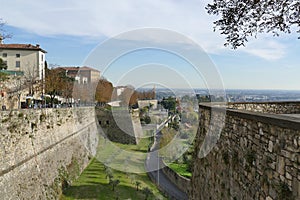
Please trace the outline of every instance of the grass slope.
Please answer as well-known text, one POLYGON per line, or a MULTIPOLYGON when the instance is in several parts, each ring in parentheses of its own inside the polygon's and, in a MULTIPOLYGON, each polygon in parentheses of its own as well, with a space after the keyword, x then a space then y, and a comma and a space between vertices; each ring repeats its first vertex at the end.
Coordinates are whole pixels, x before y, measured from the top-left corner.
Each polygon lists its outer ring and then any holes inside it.
POLYGON ((192 173, 188 171, 188 165, 183 163, 168 163, 168 166, 174 171, 180 175, 185 177, 187 178, 191 178, 192 174, 192 173))
MULTIPOLYGON (((114 179, 118 179, 120 183, 115 189, 115 191, 112 191, 112 187, 109 183, 105 170, 105 166, 100 162, 96 159, 93 159, 89 165, 84 171, 78 179, 68 188, 64 191, 62 197, 61 195, 61 200, 86 199, 97 199, 101 200, 110 199, 130 199, 134 200, 145 199, 145 194, 140 190, 147 187, 154 193, 147 198, 153 200, 156 199, 165 199, 148 177, 146 173, 138 174, 130 174, 116 170, 112 170, 114 179), (141 183, 139 187, 140 189, 138 192, 136 189, 136 183, 137 181, 141 183)), ((131 151, 137 151, 144 152, 148 149, 149 139, 143 139, 139 145, 125 145, 116 143, 114 144, 118 146, 124 150, 131 151)))

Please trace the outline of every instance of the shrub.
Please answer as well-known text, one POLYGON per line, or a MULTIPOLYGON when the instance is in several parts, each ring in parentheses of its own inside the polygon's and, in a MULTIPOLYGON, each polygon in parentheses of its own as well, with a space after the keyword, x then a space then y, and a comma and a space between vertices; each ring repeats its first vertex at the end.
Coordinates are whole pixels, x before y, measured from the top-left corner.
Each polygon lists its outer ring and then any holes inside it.
POLYGON ((151 118, 149 116, 145 116, 144 119, 144 120, 146 124, 150 124, 151 122, 151 118))

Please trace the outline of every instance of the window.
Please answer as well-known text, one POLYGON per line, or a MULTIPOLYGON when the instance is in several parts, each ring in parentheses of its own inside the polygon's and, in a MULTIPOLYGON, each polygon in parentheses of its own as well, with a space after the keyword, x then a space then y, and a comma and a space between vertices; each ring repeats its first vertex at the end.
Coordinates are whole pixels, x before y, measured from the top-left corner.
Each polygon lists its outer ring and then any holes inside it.
POLYGON ((20 54, 16 54, 16 57, 19 58, 20 58, 20 54))
POLYGON ((2 55, 3 57, 7 57, 7 53, 3 53, 2 55))
POLYGON ((45 60, 44 59, 44 55, 42 53, 41 57, 41 61, 45 60))
POLYGON ((77 76, 75 77, 75 81, 77 81, 80 85, 80 78, 81 77, 77 76))
POLYGON ((7 66, 7 61, 3 61, 4 65, 7 66))
POLYGON ((88 78, 87 77, 83 77, 82 82, 83 80, 83 84, 87 84, 88 80, 88 78))
POLYGON ((16 68, 20 68, 20 61, 16 61, 16 68))

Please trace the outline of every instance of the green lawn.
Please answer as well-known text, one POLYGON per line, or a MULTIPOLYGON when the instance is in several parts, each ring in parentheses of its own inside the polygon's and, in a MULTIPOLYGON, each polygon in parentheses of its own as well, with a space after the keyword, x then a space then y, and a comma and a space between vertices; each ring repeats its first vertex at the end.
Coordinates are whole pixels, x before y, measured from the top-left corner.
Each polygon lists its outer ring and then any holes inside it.
POLYGON ((150 144, 151 140, 150 138, 142 138, 141 140, 140 138, 139 144, 135 145, 130 145, 118 143, 113 143, 118 146, 124 150, 129 151, 133 151, 147 153, 149 144, 150 144))
MULTIPOLYGON (((130 199, 134 200, 145 199, 145 194, 140 190, 147 187, 151 190, 153 194, 147 199, 167 199, 159 192, 154 183, 151 182, 146 173, 135 174, 131 174, 123 172, 116 170, 111 170, 115 181, 117 178, 120 182, 116 187, 114 192, 111 187, 113 186, 109 185, 109 180, 106 176, 105 166, 100 162, 96 159, 93 159, 89 165, 84 171, 78 179, 68 188, 64 191, 62 197, 61 195, 61 200, 86 199, 97 199, 101 200, 108 199, 126 199, 130 199), (139 191, 136 190, 136 181, 140 182, 139 191)), ((113 144, 115 145, 123 150, 133 152, 145 152, 149 143, 149 139, 143 139, 139 145, 126 145, 115 143, 113 144)), ((102 152, 105 157, 105 152, 112 150, 107 148, 107 151, 102 152)))
POLYGON ((98 151, 96 156, 95 156, 97 160, 108 165, 112 168, 121 171, 128 171, 136 173, 145 173, 144 164, 145 166, 145 161, 150 140, 149 138, 142 139, 138 145, 127 145, 113 142, 100 138, 98 151))
POLYGON ((167 165, 174 171, 181 175, 182 176, 189 178, 191 178, 192 175, 191 172, 188 171, 188 165, 186 164, 178 163, 180 164, 174 163, 168 163, 167 165))

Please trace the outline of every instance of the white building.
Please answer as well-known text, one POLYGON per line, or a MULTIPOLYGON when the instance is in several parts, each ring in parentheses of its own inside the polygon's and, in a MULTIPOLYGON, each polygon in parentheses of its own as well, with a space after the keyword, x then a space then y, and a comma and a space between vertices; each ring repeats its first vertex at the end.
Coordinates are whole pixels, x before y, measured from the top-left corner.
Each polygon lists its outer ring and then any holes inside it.
POLYGON ((97 70, 93 68, 85 66, 81 67, 59 67, 55 69, 60 70, 66 71, 65 72, 66 76, 74 78, 79 84, 95 83, 99 83, 98 82, 100 78, 100 71, 97 70))
POLYGON ((2 44, 2 42, 0 39, 0 58, 6 63, 8 72, 9 71, 18 72, 22 72, 25 76, 36 77, 37 80, 43 80, 45 77, 45 55, 47 52, 41 48, 40 49, 40 45, 22 44, 2 44))
POLYGON ((157 104, 158 106, 158 100, 138 100, 138 104, 139 108, 144 108, 144 107, 152 105, 152 109, 156 110, 158 108, 157 104))

